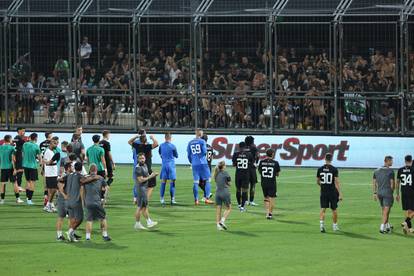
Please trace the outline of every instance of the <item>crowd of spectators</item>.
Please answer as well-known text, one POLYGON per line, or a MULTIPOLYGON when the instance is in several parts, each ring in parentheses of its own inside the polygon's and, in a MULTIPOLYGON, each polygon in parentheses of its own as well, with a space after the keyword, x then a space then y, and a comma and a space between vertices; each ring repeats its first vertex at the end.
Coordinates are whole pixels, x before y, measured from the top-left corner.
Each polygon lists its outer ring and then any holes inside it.
MULTIPOLYGON (((121 42, 114 48, 109 42, 101 51, 101 58, 97 60, 93 47, 86 36, 79 48, 79 62, 76 66, 77 78, 74 77, 69 61, 63 58, 58 58, 49 76, 39 72, 33 73, 27 55, 21 57, 10 69, 8 102, 11 123, 33 123, 35 110, 41 113, 45 123, 57 124, 64 123, 65 113, 73 114, 76 108, 80 117, 74 119, 90 125, 97 124, 118 125, 120 113, 130 114, 130 124, 134 124, 134 104, 136 104, 138 126, 159 128, 170 127, 177 128, 194 126, 197 111, 200 125, 205 128, 246 128, 269 129, 272 121, 275 127, 281 129, 314 130, 332 130, 334 126, 335 111, 333 87, 336 76, 341 93, 338 110, 339 125, 341 130, 374 131, 398 131, 400 118, 396 84, 396 59, 393 52, 376 50, 365 56, 355 55, 344 57, 341 68, 333 66, 326 51, 310 46, 302 49, 280 48, 276 56, 264 51, 260 44, 252 53, 219 51, 205 52, 197 62, 198 96, 198 105, 195 109, 195 88, 191 79, 190 59, 188 50, 180 44, 164 49, 152 49, 139 55, 131 55, 121 42), (268 73, 270 61, 274 62, 272 75, 268 73), (134 100, 133 93, 135 88, 139 96, 134 100), (78 90, 75 97, 72 88, 76 86, 78 90), (134 70, 134 63, 138 65, 139 71, 134 70), (271 86, 276 93, 269 94, 271 86)), ((409 71, 410 91, 414 91, 414 65, 409 71)), ((414 55, 410 55, 410 64, 414 64, 414 55)), ((412 107, 414 103, 408 98, 407 105, 412 107)))

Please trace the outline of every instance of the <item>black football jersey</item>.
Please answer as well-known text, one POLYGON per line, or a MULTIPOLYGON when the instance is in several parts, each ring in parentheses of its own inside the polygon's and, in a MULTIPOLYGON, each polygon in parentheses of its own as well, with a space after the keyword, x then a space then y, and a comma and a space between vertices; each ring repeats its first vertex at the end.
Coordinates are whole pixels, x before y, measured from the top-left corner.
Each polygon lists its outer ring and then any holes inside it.
POLYGON ((317 177, 320 181, 321 187, 321 192, 333 192, 337 191, 335 185, 335 177, 338 177, 339 174, 338 169, 331 165, 324 165, 317 170, 317 177))
POLYGON ((257 147, 254 145, 250 145, 252 146, 248 147, 248 152, 250 152, 250 154, 251 154, 253 158, 253 162, 251 162, 250 167, 251 168, 256 169, 255 166, 259 160, 259 156, 257 147))
POLYGON ((274 185, 276 182, 276 177, 280 171, 280 167, 278 162, 272 159, 267 158, 262 160, 261 160, 258 166, 258 170, 260 175, 261 175, 261 183, 265 185, 274 185))
POLYGON ((21 152, 23 147, 23 145, 25 142, 25 141, 23 137, 23 136, 18 135, 16 136, 15 137, 13 141, 14 142, 16 151, 21 152))
POLYGON ((46 140, 42 142, 41 142, 39 146, 41 153, 43 154, 45 151, 50 145, 50 140, 46 140))
POLYGON ((401 192, 403 195, 408 193, 413 194, 414 192, 413 180, 414 174, 414 168, 412 167, 406 166, 399 169, 397 174, 397 178, 399 181, 401 188, 401 192))
POLYGON ((249 170, 252 163, 254 163, 254 159, 250 152, 248 151, 240 151, 233 154, 232 162, 234 167, 236 167, 236 176, 249 178, 249 170))
POLYGON ((207 144, 207 149, 206 158, 209 166, 211 167, 211 165, 213 158, 213 147, 212 149, 211 145, 207 144))
POLYGON ((109 154, 110 150, 111 152, 111 146, 109 142, 105 140, 101 140, 99 144, 104 150, 105 160, 107 162, 107 166, 109 165, 108 162, 110 161, 109 154))

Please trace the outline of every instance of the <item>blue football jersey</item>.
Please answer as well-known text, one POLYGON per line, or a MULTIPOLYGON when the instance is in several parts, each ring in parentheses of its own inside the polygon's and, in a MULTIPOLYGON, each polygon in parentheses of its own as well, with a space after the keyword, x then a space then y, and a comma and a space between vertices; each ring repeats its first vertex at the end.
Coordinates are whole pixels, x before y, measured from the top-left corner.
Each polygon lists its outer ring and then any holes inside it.
POLYGON ((161 157, 163 165, 164 164, 169 163, 173 163, 175 162, 175 158, 178 158, 178 155, 176 147, 172 143, 168 142, 164 142, 166 143, 162 143, 159 148, 159 153, 161 157))
POLYGON ((195 138, 189 142, 187 149, 187 154, 189 162, 194 166, 208 164, 206 156, 207 150, 206 144, 205 140, 204 140, 200 138, 195 138))

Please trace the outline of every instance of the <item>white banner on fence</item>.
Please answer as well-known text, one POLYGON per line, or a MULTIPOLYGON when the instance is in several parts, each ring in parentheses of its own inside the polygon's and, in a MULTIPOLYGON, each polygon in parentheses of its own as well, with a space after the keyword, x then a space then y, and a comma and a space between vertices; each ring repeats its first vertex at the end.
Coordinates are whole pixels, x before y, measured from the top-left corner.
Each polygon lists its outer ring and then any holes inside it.
MULTIPOLYGON (((334 136, 312 136, 278 135, 256 135, 255 142, 261 156, 264 156, 266 149, 270 147, 276 150, 276 159, 280 162, 281 166, 301 166, 314 167, 321 166, 324 157, 327 152, 332 152, 334 156, 334 165, 341 167, 351 167, 372 168, 381 166, 385 155, 390 155, 394 157, 394 167, 398 167, 403 166, 403 159, 406 154, 414 154, 414 138, 382 137, 356 137, 334 136)), ((209 143, 214 149, 214 164, 219 160, 225 160, 227 164, 231 164, 231 157, 239 142, 244 140, 245 136, 235 135, 209 135, 209 143)), ((132 151, 127 142, 134 134, 117 134, 113 133, 110 139, 112 149, 112 153, 116 163, 132 163, 132 151)), ((173 136, 173 142, 177 148, 179 157, 176 161, 177 164, 189 164, 186 151, 188 142, 195 136, 178 134, 173 136)), ((82 134, 82 139, 86 148, 92 144, 92 134, 82 134)), ((73 133, 56 133, 61 141, 70 141, 73 133)), ((158 153, 158 148, 153 151, 153 164, 160 164, 161 160, 158 153)), ((161 144, 164 140, 164 135, 160 134, 156 135, 156 138, 161 144)), ((8 134, 13 136, 17 134, 11 132, 0 132, 1 138, 8 134)), ((39 133, 38 144, 44 139, 44 133, 39 133)), ((26 135, 30 135, 29 131, 26 135)))

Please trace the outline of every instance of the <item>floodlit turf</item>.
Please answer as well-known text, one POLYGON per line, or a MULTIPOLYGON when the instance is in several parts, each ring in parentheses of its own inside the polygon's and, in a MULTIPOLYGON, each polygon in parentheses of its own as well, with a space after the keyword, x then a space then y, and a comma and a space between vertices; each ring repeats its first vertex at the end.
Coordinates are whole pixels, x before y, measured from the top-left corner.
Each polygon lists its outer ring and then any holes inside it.
MULTIPOLYGON (((340 205, 339 213, 341 232, 333 233, 331 229, 331 215, 327 216, 327 234, 319 233, 319 203, 318 188, 315 183, 315 169, 283 168, 279 180, 276 215, 273 221, 265 221, 260 183, 256 190, 256 201, 261 206, 248 208, 248 213, 240 213, 235 207, 228 221, 229 231, 217 232, 215 222, 215 211, 213 206, 193 206, 191 169, 187 167, 178 167, 177 196, 178 206, 162 208, 159 202, 159 180, 150 205, 150 211, 153 219, 158 221, 159 225, 154 231, 138 232, 133 229, 135 208, 132 204, 131 166, 118 166, 116 172, 116 177, 110 197, 110 203, 107 208, 110 234, 114 241, 107 243, 102 241, 97 223, 90 243, 60 243, 55 241, 55 227, 56 215, 43 212, 41 205, 41 184, 37 184, 34 200, 36 206, 16 206, 10 184, 7 188, 6 204, 0 207, 0 254, 1 258, 0 275, 208 275, 301 275, 403 275, 414 271, 412 264, 414 237, 404 237, 399 226, 403 215, 399 203, 393 209, 391 221, 395 227, 394 233, 389 235, 379 235, 380 211, 377 203, 372 200, 371 189, 371 170, 340 170, 340 178, 343 186, 344 200, 340 205)), ((84 224, 80 232, 84 239, 84 224)))

